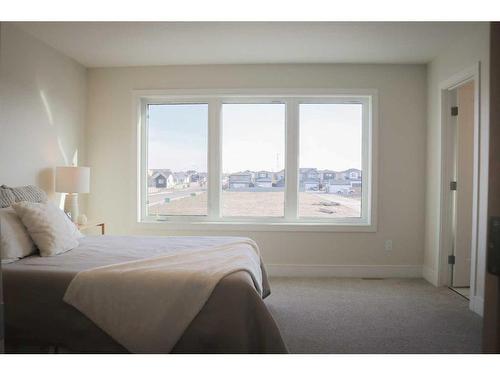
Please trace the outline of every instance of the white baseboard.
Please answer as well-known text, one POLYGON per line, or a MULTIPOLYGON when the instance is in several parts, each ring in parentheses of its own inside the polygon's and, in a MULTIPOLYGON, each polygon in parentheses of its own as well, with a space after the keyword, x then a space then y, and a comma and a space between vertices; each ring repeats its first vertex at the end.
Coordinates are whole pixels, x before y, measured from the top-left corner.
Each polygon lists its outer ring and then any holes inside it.
POLYGON ((439 286, 438 277, 437 273, 435 270, 425 266, 423 266, 422 269, 422 275, 424 279, 436 287, 439 286))
POLYGON ((282 277, 318 277, 369 278, 373 277, 380 278, 422 278, 422 266, 418 265, 309 265, 287 264, 266 264, 266 269, 269 276, 282 277))
POLYGON ((482 297, 476 296, 470 296, 470 302, 469 306, 470 310, 471 310, 476 313, 482 317, 483 316, 484 308, 484 300, 482 297))

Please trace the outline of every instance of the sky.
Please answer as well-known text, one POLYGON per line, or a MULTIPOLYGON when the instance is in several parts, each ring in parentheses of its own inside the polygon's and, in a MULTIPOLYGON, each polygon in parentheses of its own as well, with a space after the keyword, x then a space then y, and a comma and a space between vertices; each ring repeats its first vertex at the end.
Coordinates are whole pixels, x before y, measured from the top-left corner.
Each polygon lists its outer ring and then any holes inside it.
POLYGON ((208 132, 208 104, 178 104, 174 105, 149 105, 149 130, 148 169, 170 169, 174 171, 181 171, 194 170, 201 172, 207 172, 208 132))
POLYGON ((362 104, 301 104, 299 117, 300 131, 299 168, 306 168, 330 169, 336 171, 340 171, 352 168, 361 169, 361 160, 362 150, 361 146, 362 128, 362 104))
MULTIPOLYGON (((224 104, 222 111, 222 165, 223 173, 232 173, 245 170, 259 170, 278 171, 284 168, 285 156, 285 104, 224 104)), ((344 170, 351 168, 361 169, 361 140, 362 106, 358 104, 300 104, 300 147, 299 166, 319 169, 344 170)), ((148 161, 150 169, 163 168, 175 171, 185 171, 191 169, 201 172, 207 172, 208 114, 208 104, 177 104, 175 105, 149 105, 149 138, 148 161)))
POLYGON ((223 173, 230 173, 247 170, 256 171, 263 170, 276 172, 284 168, 285 140, 285 104, 224 104, 222 111, 222 165, 223 173))

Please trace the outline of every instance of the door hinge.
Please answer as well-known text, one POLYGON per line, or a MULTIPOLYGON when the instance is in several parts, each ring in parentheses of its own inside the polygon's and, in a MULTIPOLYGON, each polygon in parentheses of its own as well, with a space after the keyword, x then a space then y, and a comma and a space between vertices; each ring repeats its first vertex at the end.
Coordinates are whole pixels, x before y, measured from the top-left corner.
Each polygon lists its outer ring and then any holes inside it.
POLYGON ((451 108, 451 116, 458 116, 458 106, 454 106, 452 107, 451 108))
POLYGON ((455 264, 455 255, 449 255, 448 258, 448 264, 453 265, 455 264))
POLYGON ((450 190, 452 191, 456 191, 457 189, 457 182, 455 181, 451 181, 450 184, 450 190))

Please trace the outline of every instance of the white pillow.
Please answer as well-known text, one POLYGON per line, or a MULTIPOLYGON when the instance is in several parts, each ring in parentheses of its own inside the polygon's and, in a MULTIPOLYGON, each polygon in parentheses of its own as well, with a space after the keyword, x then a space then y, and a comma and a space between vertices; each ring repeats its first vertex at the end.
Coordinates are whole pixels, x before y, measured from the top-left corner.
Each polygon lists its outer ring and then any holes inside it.
POLYGON ((34 244, 29 235, 25 227, 16 213, 11 207, 6 208, 0 208, 0 241, 1 263, 9 263, 32 254, 35 253, 36 249, 34 244))
POLYGON ((71 222, 64 212, 50 202, 42 203, 25 202, 16 203, 12 206, 20 218, 40 252, 40 256, 50 256, 62 253, 72 249, 78 246, 78 238, 83 237, 77 228, 75 224, 71 222))

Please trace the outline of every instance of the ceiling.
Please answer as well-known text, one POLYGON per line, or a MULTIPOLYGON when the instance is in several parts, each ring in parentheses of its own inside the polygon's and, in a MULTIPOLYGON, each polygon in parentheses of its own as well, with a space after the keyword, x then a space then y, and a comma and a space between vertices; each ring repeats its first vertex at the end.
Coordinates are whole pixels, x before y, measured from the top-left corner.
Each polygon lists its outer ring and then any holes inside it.
POLYGON ((477 23, 457 22, 453 23, 439 22, 419 23, 331 22, 114 22, 29 22, 16 24, 21 28, 88 67, 205 64, 304 63, 425 63, 431 61, 442 49, 476 27, 477 23))

